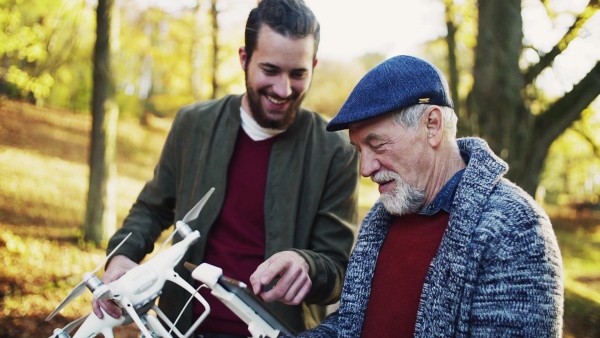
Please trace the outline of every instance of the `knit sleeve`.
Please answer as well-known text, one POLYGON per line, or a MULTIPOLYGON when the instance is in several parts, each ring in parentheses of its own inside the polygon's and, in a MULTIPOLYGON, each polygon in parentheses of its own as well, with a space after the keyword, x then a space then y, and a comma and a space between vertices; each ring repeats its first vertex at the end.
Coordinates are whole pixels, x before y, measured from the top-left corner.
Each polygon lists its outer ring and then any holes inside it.
MULTIPOLYGON (((295 337, 300 338, 325 338, 338 337, 337 327, 338 328, 337 320, 338 322, 338 311, 335 311, 325 318, 322 323, 318 326, 314 328, 301 333, 295 337)), ((278 338, 292 338, 293 336, 282 334, 280 334, 278 338)))
POLYGON ((521 200, 522 204, 518 204, 520 197, 512 200, 503 200, 495 210, 484 215, 484 219, 490 225, 475 234, 475 242, 486 243, 488 250, 484 251, 476 284, 473 288, 473 302, 471 308, 471 335, 480 337, 487 336, 497 336, 501 331, 503 336, 538 337, 559 337, 562 331, 563 295, 562 262, 556 239, 547 215, 537 206, 526 199, 521 200), (496 229, 495 233, 491 233, 488 229, 496 229), (490 242, 491 235, 494 239, 490 242))

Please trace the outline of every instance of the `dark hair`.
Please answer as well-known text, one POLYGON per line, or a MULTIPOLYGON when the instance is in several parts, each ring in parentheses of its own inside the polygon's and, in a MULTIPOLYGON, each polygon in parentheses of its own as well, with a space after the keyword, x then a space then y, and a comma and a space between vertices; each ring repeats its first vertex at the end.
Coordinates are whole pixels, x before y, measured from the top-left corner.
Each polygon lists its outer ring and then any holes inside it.
POLYGON ((259 31, 263 23, 266 24, 277 33, 290 38, 303 38, 313 34, 315 42, 314 55, 316 55, 320 38, 320 25, 312 11, 306 5, 303 0, 262 0, 250 13, 246 24, 245 33, 245 48, 248 62, 250 60, 257 44, 259 31))

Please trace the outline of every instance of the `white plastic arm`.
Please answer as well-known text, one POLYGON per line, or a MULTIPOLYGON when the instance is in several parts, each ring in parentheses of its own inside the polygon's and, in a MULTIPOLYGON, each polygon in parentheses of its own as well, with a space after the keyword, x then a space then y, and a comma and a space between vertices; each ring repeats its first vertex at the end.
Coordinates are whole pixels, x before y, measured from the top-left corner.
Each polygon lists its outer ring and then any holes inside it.
POLYGON ((143 322, 142 322, 133 305, 131 301, 126 297, 122 297, 121 299, 115 298, 115 300, 120 303, 118 304, 128 312, 131 318, 136 324, 143 335, 144 336, 148 338, 152 338, 152 336, 145 326, 143 322))
POLYGON ((114 338, 113 333, 113 328, 121 325, 125 322, 125 318, 122 315, 120 318, 116 319, 110 316, 102 309, 104 316, 103 320, 99 318, 92 312, 77 330, 77 331, 73 336, 73 338, 83 338, 94 337, 100 333, 101 333, 107 338, 114 338))
MULTIPOLYGON (((186 333, 185 335, 181 336, 178 330, 176 332, 179 336, 186 338, 191 336, 197 328, 205 319, 209 315, 210 311, 210 306, 202 296, 191 286, 182 278, 176 272, 172 271, 172 273, 166 278, 181 287, 189 293, 194 296, 194 298, 201 302, 205 309, 201 316, 198 318, 186 333)), ((172 327, 176 330, 175 326, 171 324, 168 324, 172 327)))
POLYGON ((150 327, 152 329, 153 333, 158 334, 158 337, 167 338, 171 338, 171 337, 168 331, 164 328, 160 322, 155 316, 150 314, 146 314, 145 319, 150 327))

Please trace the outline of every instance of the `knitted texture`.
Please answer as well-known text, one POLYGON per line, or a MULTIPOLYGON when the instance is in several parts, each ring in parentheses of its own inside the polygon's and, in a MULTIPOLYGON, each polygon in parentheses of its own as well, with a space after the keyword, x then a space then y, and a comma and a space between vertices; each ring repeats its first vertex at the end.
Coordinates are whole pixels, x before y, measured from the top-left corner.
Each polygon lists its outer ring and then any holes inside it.
MULTIPOLYGON (((417 316, 415 337, 561 337, 562 323, 564 294, 561 256, 549 218, 534 200, 520 188, 502 177, 508 169, 507 164, 493 154, 485 142, 477 138, 458 139, 459 148, 470 154, 470 160, 457 189, 448 226, 439 249, 431 264, 424 284, 417 316)), ((331 315, 318 327, 299 335, 300 337, 369 337, 368 332, 361 333, 378 254, 389 227, 391 216, 378 201, 365 217, 348 267, 339 310, 331 315)))

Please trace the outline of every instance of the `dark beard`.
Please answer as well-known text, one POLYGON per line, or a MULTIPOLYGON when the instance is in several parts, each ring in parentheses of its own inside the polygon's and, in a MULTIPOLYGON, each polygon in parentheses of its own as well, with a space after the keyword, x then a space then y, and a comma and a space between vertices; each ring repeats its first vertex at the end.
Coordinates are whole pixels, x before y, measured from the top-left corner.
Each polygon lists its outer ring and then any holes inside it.
POLYGON ((268 94, 263 90, 261 90, 257 93, 249 86, 246 80, 246 86, 249 105, 251 110, 251 114, 255 121, 262 127, 272 129, 283 130, 290 126, 293 122, 295 120, 296 114, 304 97, 298 97, 297 94, 293 94, 291 100, 296 101, 286 110, 280 113, 285 115, 282 120, 273 120, 268 117, 263 108, 260 101, 260 96, 268 94))

